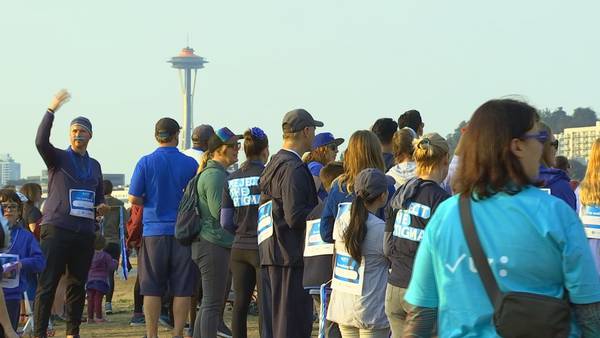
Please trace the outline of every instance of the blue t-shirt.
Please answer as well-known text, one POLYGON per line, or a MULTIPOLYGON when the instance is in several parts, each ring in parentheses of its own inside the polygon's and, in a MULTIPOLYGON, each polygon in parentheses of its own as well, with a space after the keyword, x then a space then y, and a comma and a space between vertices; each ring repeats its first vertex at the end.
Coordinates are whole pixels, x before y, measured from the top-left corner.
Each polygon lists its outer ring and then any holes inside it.
MULTIPOLYGON (((577 304, 600 302, 600 278, 594 268, 594 264, 582 225, 577 216, 569 206, 562 201, 536 188, 530 187, 513 196, 501 193, 482 201, 472 203, 473 218, 478 235, 500 288, 503 292, 512 291, 528 292, 561 298, 565 287, 569 292, 570 302, 577 304)), ((458 207, 459 196, 454 196, 441 204, 428 224, 416 258, 412 277, 405 299, 409 303, 423 307, 437 307, 439 312, 438 323, 440 337, 498 337, 492 321, 493 308, 476 271, 462 229, 458 207)))
POLYGON ((195 176, 198 166, 196 160, 182 153, 176 147, 159 147, 152 153, 141 158, 137 164, 130 183, 129 194, 144 199, 143 226, 143 237, 155 236, 174 235, 174 229, 179 203, 183 195, 184 190, 189 180, 195 176))

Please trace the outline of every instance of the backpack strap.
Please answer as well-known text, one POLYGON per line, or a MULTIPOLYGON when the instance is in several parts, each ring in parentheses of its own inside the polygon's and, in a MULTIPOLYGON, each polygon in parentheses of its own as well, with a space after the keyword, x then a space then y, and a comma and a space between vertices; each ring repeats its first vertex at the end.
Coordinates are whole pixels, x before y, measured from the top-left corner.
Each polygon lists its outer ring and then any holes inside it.
POLYGON ((474 222, 472 217, 471 204, 471 197, 461 193, 459 201, 460 207, 460 217, 465 238, 467 243, 476 268, 478 272, 479 277, 482 282, 494 309, 496 309, 500 302, 502 295, 496 280, 489 265, 488 259, 483 249, 475 228, 474 222))

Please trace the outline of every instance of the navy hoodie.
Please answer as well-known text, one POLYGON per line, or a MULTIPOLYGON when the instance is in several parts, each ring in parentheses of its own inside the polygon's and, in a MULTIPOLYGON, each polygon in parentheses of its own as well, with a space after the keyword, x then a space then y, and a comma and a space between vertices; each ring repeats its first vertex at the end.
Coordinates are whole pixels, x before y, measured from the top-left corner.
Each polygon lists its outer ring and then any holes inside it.
POLYGON ((303 252, 307 217, 318 203, 316 188, 311 174, 305 163, 293 152, 282 149, 271 158, 260 178, 261 205, 272 200, 272 211, 273 235, 259 244, 259 253, 261 265, 266 266, 303 267, 303 252))
POLYGON ((441 202, 451 197, 444 189, 434 181, 412 178, 398 188, 386 209, 386 225, 384 235, 384 254, 390 259, 391 267, 387 283, 402 288, 407 288, 411 278, 415 257, 426 226, 428 222, 441 202))
POLYGON ((576 196, 570 185, 570 179, 567 174, 563 170, 541 166, 540 167, 539 180, 543 181, 543 188, 550 189, 550 194, 563 200, 574 210, 576 210, 576 196))

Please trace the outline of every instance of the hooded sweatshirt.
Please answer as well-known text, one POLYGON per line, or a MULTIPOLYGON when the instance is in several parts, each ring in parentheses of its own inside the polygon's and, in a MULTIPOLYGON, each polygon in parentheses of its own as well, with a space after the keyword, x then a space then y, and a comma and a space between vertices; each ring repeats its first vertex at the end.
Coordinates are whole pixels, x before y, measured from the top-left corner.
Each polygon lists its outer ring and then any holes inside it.
POLYGON ((451 196, 435 182, 418 178, 414 178, 409 180, 396 191, 386 210, 386 224, 384 236, 384 252, 391 262, 391 268, 388 280, 389 284, 402 288, 407 288, 411 278, 415 256, 426 226, 439 204, 451 196))
POLYGON ((416 163, 412 161, 410 162, 405 162, 397 164, 390 168, 386 174, 394 178, 396 182, 394 186, 397 189, 408 180, 416 176, 416 163))
POLYGON ((10 243, 6 253, 18 255, 22 265, 20 273, 20 281, 17 287, 8 289, 6 288, 3 289, 6 300, 20 300, 27 287, 27 276, 31 276, 35 273, 39 273, 43 271, 46 265, 46 261, 38 243, 35 239, 33 234, 23 228, 23 223, 20 222, 14 226, 10 227, 10 243))
POLYGON ((303 252, 307 217, 318 203, 317 194, 312 176, 308 168, 298 155, 290 151, 283 149, 272 157, 261 176, 259 184, 261 193, 261 205, 272 200, 272 220, 273 234, 258 245, 261 266, 303 267, 303 252))
POLYGON ((548 168, 544 166, 540 166, 539 176, 538 179, 544 182, 543 188, 550 189, 550 194, 563 200, 575 211, 577 202, 575 194, 570 185, 570 179, 567 174, 563 170, 552 168, 548 168))

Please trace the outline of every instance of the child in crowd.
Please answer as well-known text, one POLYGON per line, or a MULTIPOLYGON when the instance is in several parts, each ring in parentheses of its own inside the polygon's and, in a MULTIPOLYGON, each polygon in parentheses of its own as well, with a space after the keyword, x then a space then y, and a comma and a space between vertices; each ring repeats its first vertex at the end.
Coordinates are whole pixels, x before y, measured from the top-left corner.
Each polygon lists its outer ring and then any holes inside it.
MULTIPOLYGON (((304 255, 304 263, 303 284, 304 288, 309 290, 319 311, 319 318, 322 318, 321 307, 320 286, 325 283, 331 280, 332 272, 333 244, 323 242, 320 236, 320 220, 322 212, 324 206, 324 202, 320 200, 319 203, 307 217, 307 225, 304 255)), ((321 183, 326 192, 329 192, 333 181, 344 172, 343 163, 334 161, 324 166, 319 175, 321 183)), ((337 324, 329 321, 325 320, 324 324, 325 338, 331 338, 341 337, 337 324)), ((329 287, 327 292, 330 293, 329 287)))
POLYGON ((27 289, 28 282, 27 276, 32 274, 41 272, 45 267, 46 261, 39 246, 32 233, 26 229, 22 219, 23 203, 21 199, 13 189, 0 189, 0 199, 3 215, 7 222, 8 230, 5 237, 9 241, 2 241, 8 244, 6 250, 3 251, 3 255, 2 264, 5 265, 5 280, 8 275, 19 278, 14 285, 2 289, 6 301, 6 305, 13 329, 16 330, 19 320, 23 294, 27 289), (16 260, 10 262, 8 265, 6 260, 9 256, 12 257, 16 256, 16 260), (14 272, 7 272, 9 269, 14 272))
POLYGON ((349 209, 340 207, 340 212, 334 223, 335 261, 332 284, 332 293, 327 315, 328 320, 338 323, 342 337, 360 337, 383 338, 389 337, 390 330, 388 321, 384 312, 385 292, 389 263, 383 252, 383 239, 385 224, 384 220, 376 216, 379 209, 387 205, 388 195, 388 186, 394 182, 393 178, 385 175, 380 169, 368 168, 361 171, 356 177, 354 184, 354 191, 356 196, 349 209))
POLYGON ((102 304, 103 298, 109 290, 109 283, 108 279, 110 274, 117 268, 118 262, 103 250, 105 246, 105 240, 103 236, 97 233, 94 243, 94 247, 95 251, 88 275, 88 281, 86 285, 86 289, 88 302, 88 323, 102 323, 108 321, 103 316, 102 304))

